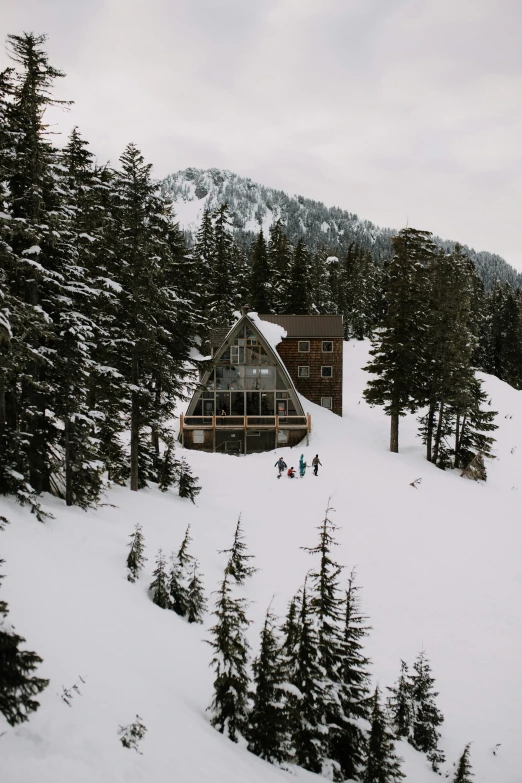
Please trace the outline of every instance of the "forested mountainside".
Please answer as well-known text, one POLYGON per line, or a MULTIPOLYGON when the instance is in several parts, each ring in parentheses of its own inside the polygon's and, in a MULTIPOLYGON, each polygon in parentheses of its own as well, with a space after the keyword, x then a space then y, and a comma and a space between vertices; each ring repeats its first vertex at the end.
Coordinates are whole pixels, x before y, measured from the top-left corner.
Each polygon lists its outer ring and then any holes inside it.
MULTIPOLYGON (((345 255, 352 242, 362 250, 371 252, 374 261, 380 263, 392 257, 392 239, 396 229, 379 227, 353 213, 338 207, 328 207, 323 203, 298 195, 290 195, 282 191, 267 187, 229 171, 214 168, 203 170, 191 167, 168 176, 162 182, 162 189, 175 203, 175 209, 183 229, 193 238, 199 225, 204 208, 216 209, 222 203, 229 204, 233 228, 246 245, 250 244, 254 236, 262 228, 266 235, 270 226, 280 218, 285 227, 287 237, 294 244, 302 237, 311 253, 325 250, 333 255, 345 255)), ((496 281, 522 287, 522 276, 499 255, 463 246, 466 254, 471 258, 486 289, 491 289, 496 281)), ((453 250, 456 242, 435 237, 434 242, 448 252, 453 250)))

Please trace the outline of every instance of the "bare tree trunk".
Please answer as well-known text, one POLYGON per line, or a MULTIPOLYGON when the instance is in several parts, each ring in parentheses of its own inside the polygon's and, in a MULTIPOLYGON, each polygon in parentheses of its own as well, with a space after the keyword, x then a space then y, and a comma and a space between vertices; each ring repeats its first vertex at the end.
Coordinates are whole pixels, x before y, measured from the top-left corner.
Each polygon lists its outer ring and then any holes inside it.
POLYGON ((431 403, 428 414, 427 425, 426 453, 426 457, 428 461, 432 462, 432 448, 433 434, 434 424, 435 408, 435 404, 431 403))
POLYGON ((432 462, 437 465, 441 437, 444 409, 444 401, 441 401, 439 411, 439 416, 437 428, 433 453, 433 457, 432 462))
POLYGON ((72 427, 69 417, 65 421, 65 497, 67 506, 72 506, 73 504, 72 469, 71 440, 71 427, 72 427))
POLYGON ((134 348, 132 360, 132 383, 133 389, 131 395, 131 465, 130 488, 133 491, 138 491, 139 486, 139 401, 137 389, 138 379, 138 359, 136 355, 136 351, 134 348))
POLYGON ((399 417, 398 413, 392 413, 390 419, 391 419, 390 434, 390 451, 395 453, 399 453, 399 417))

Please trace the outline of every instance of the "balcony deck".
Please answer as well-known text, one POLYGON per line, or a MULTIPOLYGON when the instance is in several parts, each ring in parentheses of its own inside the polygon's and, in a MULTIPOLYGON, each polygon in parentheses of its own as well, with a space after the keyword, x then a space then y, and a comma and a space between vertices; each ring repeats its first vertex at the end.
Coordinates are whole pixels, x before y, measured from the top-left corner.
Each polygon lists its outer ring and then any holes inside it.
POLYGON ((303 416, 229 416, 225 415, 207 416, 186 416, 182 414, 180 418, 180 433, 187 429, 225 429, 229 428, 242 429, 276 429, 306 429, 307 433, 311 433, 311 418, 310 414, 303 416))

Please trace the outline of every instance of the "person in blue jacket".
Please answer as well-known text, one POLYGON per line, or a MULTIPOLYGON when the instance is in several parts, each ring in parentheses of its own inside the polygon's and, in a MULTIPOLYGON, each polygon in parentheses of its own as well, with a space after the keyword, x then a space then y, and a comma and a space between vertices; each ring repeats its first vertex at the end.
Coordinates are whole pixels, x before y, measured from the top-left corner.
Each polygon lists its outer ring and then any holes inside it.
POLYGON ((276 462, 274 466, 278 468, 278 473, 277 477, 279 480, 283 471, 288 467, 281 456, 276 462))
POLYGON ((302 479, 305 476, 307 465, 304 459, 304 456, 305 455, 301 454, 299 462, 299 474, 302 479))

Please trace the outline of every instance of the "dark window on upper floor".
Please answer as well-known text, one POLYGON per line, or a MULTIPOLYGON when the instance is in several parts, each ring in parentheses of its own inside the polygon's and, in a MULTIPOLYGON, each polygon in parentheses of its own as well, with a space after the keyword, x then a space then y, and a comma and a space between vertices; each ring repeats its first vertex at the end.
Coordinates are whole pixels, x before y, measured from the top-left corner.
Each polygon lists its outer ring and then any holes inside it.
POLYGON ((333 352, 333 342, 331 341, 322 341, 322 352, 327 353, 333 352))
POLYGON ((302 353, 303 352, 309 352, 310 350, 310 341, 298 341, 298 352, 302 353))
POLYGON ((321 377, 325 378, 329 378, 333 377, 333 370, 332 366, 322 366, 321 369, 321 377))

